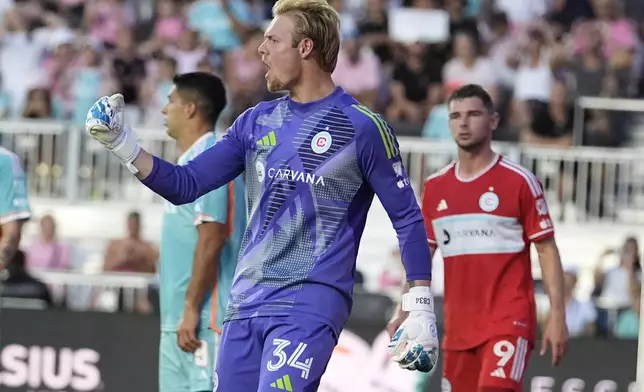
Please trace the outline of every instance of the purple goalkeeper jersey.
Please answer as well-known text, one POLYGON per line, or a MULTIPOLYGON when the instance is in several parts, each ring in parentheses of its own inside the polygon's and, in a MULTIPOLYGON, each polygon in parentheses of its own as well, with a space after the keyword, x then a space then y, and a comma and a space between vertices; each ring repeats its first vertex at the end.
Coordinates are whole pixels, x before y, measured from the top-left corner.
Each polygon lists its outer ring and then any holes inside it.
POLYGON ((408 280, 429 280, 431 275, 430 255, 421 213, 400 156, 397 140, 388 124, 338 87, 327 98, 304 104, 295 102, 288 97, 261 103, 243 113, 233 124, 223 139, 185 165, 176 166, 155 157, 153 171, 142 183, 174 204, 189 203, 209 191, 224 185, 245 171, 246 193, 249 220, 242 244, 225 320, 255 317, 300 314, 323 321, 339 333, 351 312, 355 268, 359 245, 374 193, 379 197, 397 231, 408 280))

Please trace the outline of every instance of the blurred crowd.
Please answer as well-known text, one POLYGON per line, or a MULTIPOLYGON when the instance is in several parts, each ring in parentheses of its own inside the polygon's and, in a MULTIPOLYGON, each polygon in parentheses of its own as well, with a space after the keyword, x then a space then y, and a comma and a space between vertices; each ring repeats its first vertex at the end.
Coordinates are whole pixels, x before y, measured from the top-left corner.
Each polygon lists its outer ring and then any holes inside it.
POLYGON ((200 70, 220 73, 228 80, 232 101, 246 106, 252 102, 242 102, 244 96, 262 96, 256 92, 263 88, 261 64, 256 52, 247 50, 262 36, 254 5, 241 1, 185 1, 163 0, 157 1, 85 0, 6 0, 1 2, 0 13, 3 20, 2 45, 0 52, 0 66, 3 116, 11 118, 48 118, 83 123, 88 109, 97 97, 118 91, 124 95, 127 106, 126 115, 132 124, 155 126, 162 125, 160 112, 169 92, 174 74, 200 70))
MULTIPOLYGON (((589 298, 580 298, 578 281, 582 272, 575 268, 569 268, 564 272, 565 284, 566 316, 570 333, 572 337, 589 336, 605 337, 610 336, 627 339, 637 339, 639 330, 640 301, 642 276, 641 257, 642 251, 636 238, 630 236, 624 242, 621 248, 617 249, 608 248, 602 253, 592 269, 592 289, 589 298)), ((540 320, 544 325, 548 315, 548 302, 543 302, 537 307, 540 320)))
MULTIPOLYGON (((329 0, 341 15, 342 47, 333 79, 366 105, 386 115, 399 134, 423 136, 434 139, 449 139, 445 100, 450 91, 464 83, 483 84, 493 96, 503 119, 497 139, 570 146, 574 102, 579 96, 632 98, 644 96, 643 58, 644 8, 635 0, 329 0), (401 26, 390 26, 391 15, 402 7, 419 13, 428 12, 446 20, 450 34, 436 42, 398 42, 390 32, 401 26)), ((149 128, 162 126, 161 112, 174 74, 199 70, 217 73, 226 80, 231 104, 223 121, 229 123, 236 115, 260 100, 270 98, 263 81, 265 70, 257 51, 270 15, 271 0, 1 0, 2 30, 0 52, 0 113, 7 118, 53 118, 82 124, 88 108, 97 97, 117 91, 125 95, 128 122, 149 128)), ((584 144, 616 146, 629 142, 629 131, 637 119, 618 112, 590 110, 585 113, 584 144)))

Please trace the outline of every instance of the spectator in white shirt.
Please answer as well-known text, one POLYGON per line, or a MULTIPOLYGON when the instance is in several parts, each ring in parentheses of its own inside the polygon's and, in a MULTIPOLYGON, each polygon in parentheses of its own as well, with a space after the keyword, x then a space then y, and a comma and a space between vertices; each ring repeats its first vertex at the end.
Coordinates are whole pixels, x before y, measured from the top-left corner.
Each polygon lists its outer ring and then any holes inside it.
POLYGON ((543 29, 535 27, 527 31, 527 42, 522 55, 510 57, 509 62, 515 61, 518 66, 515 76, 512 109, 513 122, 521 129, 520 140, 528 143, 569 145, 569 139, 555 123, 552 113, 551 104, 555 79, 550 65, 551 39, 543 29))
POLYGON ((519 60, 519 65, 515 76, 514 85, 515 99, 519 102, 530 101, 532 100, 544 103, 549 103, 553 78, 549 63, 549 52, 545 35, 542 31, 535 29, 528 32, 528 41, 525 50, 525 56, 519 60))
POLYGON ((598 303, 602 308, 622 310, 629 308, 632 304, 632 293, 636 287, 638 287, 641 281, 641 275, 640 252, 637 239, 632 237, 626 239, 622 248, 619 252, 619 265, 612 268, 606 268, 607 257, 618 252, 612 249, 608 249, 601 255, 600 259, 595 268, 595 283, 596 287, 593 294, 598 297, 598 303))
MULTIPOLYGON (((574 297, 577 283, 577 273, 573 270, 569 269, 564 272, 564 294, 566 323, 570 337, 592 336, 595 334, 597 317, 598 314, 595 305, 590 301, 582 301, 574 297)), ((550 311, 550 304, 546 297, 542 295, 535 298, 536 300, 538 320, 541 325, 545 325, 548 319, 550 311)))
POLYGON ((41 35, 30 34, 26 18, 15 9, 9 9, 4 14, 3 26, 4 30, 0 40, 0 74, 2 78, 2 89, 10 96, 10 117, 19 117, 24 110, 28 93, 31 87, 25 81, 41 73, 41 66, 47 43, 41 35))
POLYGON ((570 337, 593 336, 595 329, 595 323, 597 316, 597 311, 593 303, 589 301, 581 301, 573 297, 577 282, 577 274, 573 271, 566 271, 564 274, 566 311, 566 322, 570 337))
POLYGON ((507 14, 512 24, 513 28, 520 28, 534 20, 545 16, 549 8, 549 0, 496 0, 495 3, 496 7, 507 14))

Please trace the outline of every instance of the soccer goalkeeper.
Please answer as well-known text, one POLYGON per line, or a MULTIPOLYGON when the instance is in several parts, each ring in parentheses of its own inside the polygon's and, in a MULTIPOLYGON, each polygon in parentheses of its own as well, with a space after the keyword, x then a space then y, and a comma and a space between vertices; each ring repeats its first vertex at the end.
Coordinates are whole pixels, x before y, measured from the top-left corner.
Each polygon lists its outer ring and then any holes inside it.
POLYGON ((334 85, 331 78, 339 51, 339 16, 325 0, 279 0, 273 7, 274 17, 258 50, 268 69, 266 80, 269 91, 289 91, 288 96, 269 102, 263 102, 243 113, 233 124, 223 139, 185 165, 173 165, 144 151, 128 127, 123 124, 121 95, 101 98, 89 112, 86 130, 117 156, 148 187, 174 204, 190 203, 211 190, 219 188, 245 171, 249 219, 232 288, 215 375, 221 391, 316 391, 339 335, 351 311, 356 258, 368 211, 375 193, 385 207, 397 232, 407 279, 411 288, 401 302, 410 315, 395 335, 390 347, 396 361, 403 367, 428 372, 435 366, 438 356, 438 341, 430 284, 431 273, 430 254, 421 212, 403 166, 394 133, 382 118, 361 105, 341 88, 334 85))
MULTIPOLYGON (((160 257, 160 289, 161 323, 159 382, 161 392, 208 392, 213 390, 212 369, 217 350, 218 339, 237 261, 237 257, 245 224, 245 206, 238 201, 243 200, 243 183, 240 176, 227 185, 212 191, 189 203, 179 206, 167 203, 164 210, 160 257)), ((204 73, 187 73, 175 77, 167 105, 163 109, 168 135, 175 139, 182 154, 179 159, 179 165, 184 165, 213 145, 216 139, 215 128, 219 115, 226 105, 226 95, 223 83, 217 76, 204 73)))

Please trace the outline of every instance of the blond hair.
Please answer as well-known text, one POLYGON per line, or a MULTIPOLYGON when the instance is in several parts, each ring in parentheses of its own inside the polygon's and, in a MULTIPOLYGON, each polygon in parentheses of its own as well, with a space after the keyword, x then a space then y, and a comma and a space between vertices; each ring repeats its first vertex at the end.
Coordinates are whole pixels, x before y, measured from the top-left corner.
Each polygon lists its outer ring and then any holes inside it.
POLYGON ((293 17, 295 25, 293 35, 293 46, 295 47, 305 38, 310 38, 313 42, 313 49, 318 63, 323 70, 329 73, 333 72, 336 66, 340 43, 339 14, 326 0, 279 0, 273 5, 272 12, 274 17, 287 14, 293 17))

